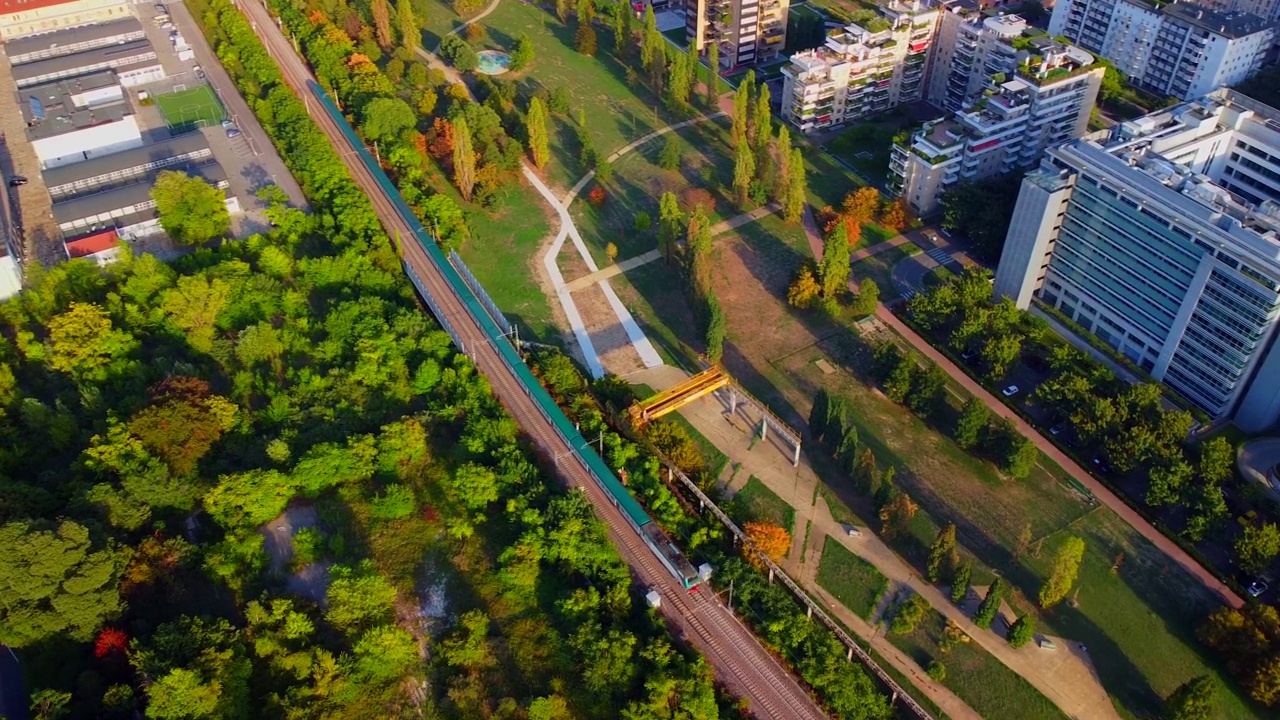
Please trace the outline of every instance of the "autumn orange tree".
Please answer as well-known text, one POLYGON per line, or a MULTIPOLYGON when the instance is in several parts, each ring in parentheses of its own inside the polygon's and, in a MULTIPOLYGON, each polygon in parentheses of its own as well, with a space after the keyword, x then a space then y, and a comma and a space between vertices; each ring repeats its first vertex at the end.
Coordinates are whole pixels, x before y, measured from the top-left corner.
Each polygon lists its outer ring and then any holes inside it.
POLYGON ((881 205, 881 196, 878 190, 872 187, 863 187, 849 193, 842 202, 841 214, 850 220, 859 223, 869 222, 874 219, 881 205))
MULTIPOLYGON (((757 522, 752 521, 744 524, 744 531, 754 547, 774 562, 779 562, 789 550, 791 543, 791 537, 787 530, 771 523, 757 522)), ((744 546, 743 551, 745 558, 759 569, 763 569, 763 564, 751 547, 744 546)))
POLYGON ((917 504, 905 493, 898 493, 895 497, 882 507, 879 514, 882 525, 882 534, 886 537, 892 537, 905 534, 911 520, 919 509, 917 504))

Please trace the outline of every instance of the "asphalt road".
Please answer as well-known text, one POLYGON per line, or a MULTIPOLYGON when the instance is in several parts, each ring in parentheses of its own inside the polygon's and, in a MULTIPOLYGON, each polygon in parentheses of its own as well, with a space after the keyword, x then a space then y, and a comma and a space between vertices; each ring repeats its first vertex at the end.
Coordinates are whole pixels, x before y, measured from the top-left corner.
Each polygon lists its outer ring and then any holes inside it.
MULTIPOLYGON (((440 306, 442 318, 455 329, 468 353, 490 383, 494 393, 527 434, 548 457, 554 458, 565 483, 584 492, 608 527, 610 537, 642 586, 652 587, 663 596, 660 611, 675 630, 705 655, 720 681, 747 701, 756 717, 780 720, 814 720, 827 717, 796 678, 786 670, 712 593, 687 594, 626 523, 622 515, 590 475, 578 451, 561 438, 491 343, 506 341, 500 338, 490 339, 452 291, 417 241, 401 242, 405 264, 416 284, 440 306)), ((415 235, 333 120, 320 110, 311 116, 339 152, 354 180, 365 190, 388 233, 408 239, 415 235)), ((256 2, 242 2, 239 7, 252 22, 296 94, 309 101, 310 92, 305 85, 311 74, 264 8, 256 2)))

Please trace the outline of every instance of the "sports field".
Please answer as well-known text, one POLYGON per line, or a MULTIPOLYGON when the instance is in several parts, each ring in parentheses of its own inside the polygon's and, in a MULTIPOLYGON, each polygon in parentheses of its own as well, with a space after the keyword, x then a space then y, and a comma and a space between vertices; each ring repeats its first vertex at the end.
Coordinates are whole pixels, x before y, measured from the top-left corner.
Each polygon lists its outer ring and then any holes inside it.
POLYGON ((170 127, 181 127, 200 123, 215 124, 222 122, 228 115, 209 85, 200 85, 190 88, 155 96, 156 103, 170 127))

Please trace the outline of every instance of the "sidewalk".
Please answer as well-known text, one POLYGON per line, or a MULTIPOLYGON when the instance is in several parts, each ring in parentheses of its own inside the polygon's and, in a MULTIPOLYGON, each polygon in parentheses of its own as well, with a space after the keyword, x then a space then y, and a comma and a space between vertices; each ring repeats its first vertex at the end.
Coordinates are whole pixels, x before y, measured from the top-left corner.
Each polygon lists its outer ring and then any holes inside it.
MULTIPOLYGON (((740 414, 729 416, 727 404, 714 395, 682 407, 678 412, 731 460, 720 480, 736 493, 753 475, 796 510, 792 546, 781 566, 814 595, 823 595, 815 580, 824 538, 829 536, 876 567, 895 586, 908 588, 926 598, 942 614, 956 623, 990 654, 1031 683, 1069 716, 1084 719, 1119 720, 1109 697, 1087 659, 1078 650, 1078 643, 1058 639, 1058 652, 1046 653, 1033 646, 1014 650, 998 634, 976 628, 963 611, 919 575, 869 529, 851 539, 816 492, 820 481, 802 452, 800 466, 791 466, 791 448, 773 432, 764 441, 756 441, 758 425, 740 414), (812 522, 806 546, 806 529, 812 522)), ((629 382, 646 384, 658 392, 688 377, 678 368, 665 366, 635 373, 627 378, 629 382)), ((850 611, 835 603, 837 615, 865 641, 875 644, 874 629, 868 622, 857 620, 850 611)), ((957 698, 946 702, 961 704, 951 713, 939 698, 928 695, 953 717, 977 717, 976 713, 957 698)), ((903 674, 923 673, 914 663, 909 663, 903 674)), ((828 607, 835 601, 826 596, 828 607)))

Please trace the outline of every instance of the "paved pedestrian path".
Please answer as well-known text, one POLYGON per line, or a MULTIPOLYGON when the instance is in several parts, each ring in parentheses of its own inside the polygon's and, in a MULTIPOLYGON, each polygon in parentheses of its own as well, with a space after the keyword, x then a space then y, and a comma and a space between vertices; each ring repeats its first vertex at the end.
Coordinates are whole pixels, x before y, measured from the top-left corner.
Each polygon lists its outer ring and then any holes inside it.
MULTIPOLYGON (((798 466, 791 465, 791 449, 775 432, 757 441, 759 425, 749 411, 730 416, 727 402, 714 395, 681 408, 680 414, 730 459, 722 479, 734 493, 753 475, 796 510, 792 546, 781 566, 809 591, 824 596, 815 579, 822 549, 828 536, 876 567, 897 588, 907 588, 928 600, 932 606, 957 625, 981 647, 1032 684, 1069 716, 1083 720, 1119 720, 1109 697, 1079 644, 1056 637, 1057 651, 1044 651, 1034 645, 1013 649, 1003 637, 992 631, 977 629, 964 611, 952 604, 939 588, 925 581, 868 527, 857 537, 849 537, 845 527, 836 521, 818 491, 820 480, 803 455, 798 466)), ((667 366, 636 372, 626 378, 629 382, 646 384, 658 392, 689 377, 676 367, 667 366)), ((866 641, 875 643, 875 629, 846 610, 838 616, 866 641)), ((954 712, 932 695, 929 696, 952 717, 979 717, 958 698, 950 699, 954 712)), ((842 607, 826 594, 826 604, 842 607)), ((910 662, 916 674, 922 670, 910 662)))
POLYGON ((570 292, 585 289, 596 283, 637 268, 661 258, 661 252, 656 249, 631 258, 621 261, 589 274, 568 282, 566 286, 570 292))
POLYGON ((909 242, 909 239, 904 235, 897 235, 897 236, 871 246, 860 249, 851 254, 850 262, 856 262, 909 242))

